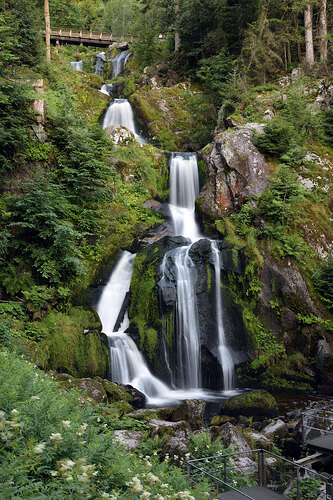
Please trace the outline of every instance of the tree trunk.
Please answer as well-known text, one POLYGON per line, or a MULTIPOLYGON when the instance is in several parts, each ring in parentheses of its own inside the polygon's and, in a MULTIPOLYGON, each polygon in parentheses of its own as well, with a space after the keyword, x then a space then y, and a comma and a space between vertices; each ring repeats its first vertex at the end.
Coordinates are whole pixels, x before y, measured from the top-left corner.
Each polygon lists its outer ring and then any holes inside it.
POLYGON ((306 51, 306 56, 305 61, 310 67, 313 66, 314 62, 314 49, 313 45, 312 22, 312 6, 308 3, 304 12, 305 37, 306 51))
POLYGON ((50 45, 50 25, 49 4, 49 0, 44 0, 44 7, 45 27, 45 33, 46 53, 46 59, 47 61, 51 61, 50 45))
MULTIPOLYGON (((179 31, 176 28, 175 35, 175 52, 178 52, 180 49, 181 43, 181 39, 179 31)), ((177 26, 179 8, 179 4, 177 3, 174 8, 175 16, 175 23, 177 26)))
POLYGON ((320 10, 319 15, 319 44, 320 56, 320 60, 327 63, 327 44, 328 46, 327 37, 327 0, 319 0, 319 6, 320 10))

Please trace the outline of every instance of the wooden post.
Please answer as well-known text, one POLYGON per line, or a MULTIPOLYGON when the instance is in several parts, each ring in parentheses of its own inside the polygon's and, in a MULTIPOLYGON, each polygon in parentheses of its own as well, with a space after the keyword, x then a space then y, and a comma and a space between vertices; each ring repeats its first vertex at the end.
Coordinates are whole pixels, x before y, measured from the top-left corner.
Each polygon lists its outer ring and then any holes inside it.
POLYGON ((44 7, 45 27, 45 33, 46 53, 46 60, 50 62, 51 61, 50 40, 50 25, 49 4, 49 0, 44 0, 44 7))

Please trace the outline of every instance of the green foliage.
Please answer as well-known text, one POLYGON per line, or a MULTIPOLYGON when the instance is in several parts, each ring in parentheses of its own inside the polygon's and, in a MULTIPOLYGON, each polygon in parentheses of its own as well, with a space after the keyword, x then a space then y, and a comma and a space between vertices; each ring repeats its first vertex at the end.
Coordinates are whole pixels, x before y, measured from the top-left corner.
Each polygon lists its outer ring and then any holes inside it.
POLYGON ((280 155, 286 152, 289 147, 290 142, 292 135, 293 130, 291 125, 287 123, 283 122, 273 121, 266 125, 264 130, 264 134, 258 136, 256 140, 256 145, 261 152, 267 155, 272 156, 280 155))
POLYGON ((206 59, 202 59, 200 63, 200 68, 197 72, 197 76, 202 82, 207 93, 212 95, 216 105, 220 106, 225 98, 229 90, 231 80, 233 76, 233 59, 228 55, 224 49, 217 54, 206 59))
MULTIPOLYGON (((312 500, 318 497, 320 493, 320 489, 321 483, 314 478, 308 477, 309 478, 304 478, 300 480, 300 486, 299 484, 300 492, 300 497, 303 500, 312 500)), ((297 500, 298 496, 297 495, 297 483, 295 482, 291 489, 291 500, 297 500)))
POLYGON ((333 309, 333 257, 331 256, 328 261, 322 264, 322 266, 317 269, 312 276, 312 280, 317 291, 328 309, 331 310, 333 309))
POLYGON ((205 498, 205 486, 192 489, 184 472, 170 464, 168 460, 161 463, 153 457, 142 460, 137 455, 126 450, 113 436, 112 422, 107 418, 108 412, 107 406, 81 404, 79 395, 72 391, 64 393, 60 391, 58 385, 42 372, 38 371, 34 366, 7 352, 0 352, 0 382, 1 386, 0 403, 1 450, 0 459, 0 496, 4 498, 48 498, 56 499, 89 497, 93 499, 107 498, 138 499, 141 494, 146 492, 153 498, 164 489, 164 493, 172 498, 181 498, 186 489, 197 500, 205 498))

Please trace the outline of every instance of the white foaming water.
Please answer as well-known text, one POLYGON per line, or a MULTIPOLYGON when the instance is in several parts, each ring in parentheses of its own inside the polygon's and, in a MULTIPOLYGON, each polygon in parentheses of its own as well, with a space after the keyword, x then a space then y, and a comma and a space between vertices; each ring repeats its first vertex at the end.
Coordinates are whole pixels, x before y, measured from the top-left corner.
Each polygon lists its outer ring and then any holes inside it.
POLYGON ((221 257, 220 252, 215 241, 211 241, 211 246, 213 254, 215 270, 215 279, 216 301, 216 319, 218 331, 218 343, 217 356, 222 368, 223 376, 224 390, 229 391, 233 388, 235 378, 233 357, 228 346, 227 347, 223 322, 223 313, 221 291, 221 257))
POLYGON ((97 311, 101 319, 103 327, 103 332, 107 334, 109 341, 111 364, 111 380, 126 384, 130 384, 146 395, 148 406, 159 406, 173 402, 181 401, 188 398, 201 398, 213 400, 217 395, 207 394, 200 390, 190 391, 171 390, 170 388, 151 373, 142 355, 131 337, 124 332, 129 325, 127 312, 118 332, 113 331, 125 298, 130 286, 134 259, 135 255, 125 251, 118 262, 104 290, 97 306, 97 311))
POLYGON ((111 58, 112 70, 112 76, 113 78, 118 76, 118 75, 124 71, 126 65, 131 54, 130 54, 127 50, 119 52, 112 60, 111 58))
POLYGON ((114 84, 103 84, 100 90, 100 92, 109 96, 112 95, 113 85, 114 84))
POLYGON ((137 141, 141 143, 145 142, 143 138, 138 134, 135 123, 134 118, 134 114, 131 105, 127 99, 115 99, 113 103, 111 103, 105 115, 103 122, 103 127, 104 129, 112 125, 124 126, 133 132, 137 141))
POLYGON ((83 72, 83 62, 82 60, 80 61, 76 61, 69 63, 72 65, 73 69, 77 70, 78 71, 83 72))
POLYGON ((194 241, 200 237, 199 230, 195 220, 195 200, 199 193, 199 183, 197 163, 197 158, 195 154, 191 153, 172 153, 170 164, 170 209, 175 231, 175 235, 181 235, 194 241))

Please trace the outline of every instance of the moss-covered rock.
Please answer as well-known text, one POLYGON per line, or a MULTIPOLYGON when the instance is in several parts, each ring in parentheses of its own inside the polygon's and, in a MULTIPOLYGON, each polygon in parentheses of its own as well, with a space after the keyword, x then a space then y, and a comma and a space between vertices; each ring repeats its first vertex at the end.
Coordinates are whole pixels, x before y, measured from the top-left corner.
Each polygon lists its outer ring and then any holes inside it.
POLYGON ((171 419, 175 422, 186 421, 192 430, 198 430, 202 427, 206 405, 205 401, 201 400, 186 400, 179 405, 174 412, 171 419))
POLYGON ((80 307, 72 307, 67 314, 54 311, 50 312, 45 319, 41 322, 46 333, 44 338, 39 342, 34 345, 34 349, 31 355, 34 361, 44 369, 53 370, 70 374, 74 377, 91 377, 100 376, 104 378, 107 376, 109 368, 109 351, 107 345, 107 338, 101 331, 102 327, 98 316, 94 310, 90 308, 80 307))
POLYGON ((216 415, 212 418, 211 422, 211 426, 216 427, 224 425, 226 423, 230 422, 230 423, 234 424, 236 421, 235 417, 233 417, 225 415, 216 415))
POLYGON ((277 403, 274 397, 266 391, 259 390, 235 396, 227 400, 224 404, 221 413, 233 416, 243 415, 246 416, 251 417, 273 418, 278 415, 278 408, 277 403))
POLYGON ((199 148, 202 139, 199 135, 209 134, 205 138, 202 145, 208 142, 210 138, 209 125, 213 132, 213 126, 214 111, 207 100, 199 90, 193 91, 188 83, 181 83, 172 87, 154 86, 146 86, 142 87, 130 97, 130 101, 135 108, 139 117, 147 128, 151 138, 164 149, 171 151, 179 151, 194 150, 199 148), (204 116, 198 117, 198 110, 202 104, 206 106, 206 120, 204 123, 204 116))

